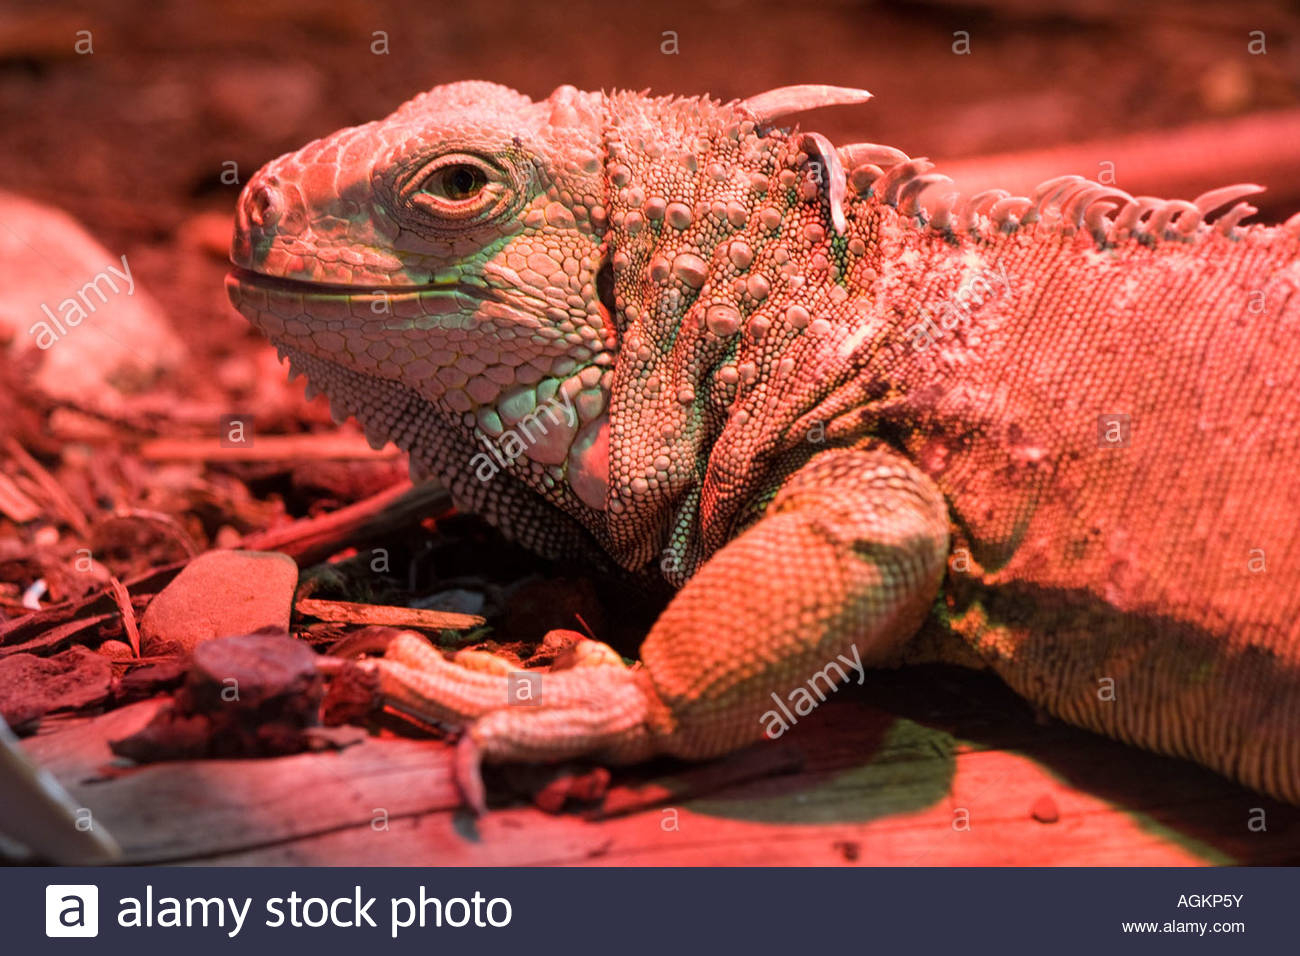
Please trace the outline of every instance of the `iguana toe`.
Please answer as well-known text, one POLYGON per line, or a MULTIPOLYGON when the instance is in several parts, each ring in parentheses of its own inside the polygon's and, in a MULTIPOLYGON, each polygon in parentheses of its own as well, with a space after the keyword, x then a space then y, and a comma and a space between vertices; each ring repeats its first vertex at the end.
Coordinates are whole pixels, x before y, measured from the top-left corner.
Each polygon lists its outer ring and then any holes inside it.
POLYGON ((627 667, 614 651, 593 641, 585 642, 569 670, 502 670, 500 657, 486 668, 484 652, 476 652, 469 665, 447 659, 423 638, 409 631, 393 639, 383 659, 376 662, 384 704, 420 720, 463 728, 479 758, 492 762, 542 762, 585 756, 625 763, 645 758, 654 748, 653 717, 663 708, 643 671, 627 667))

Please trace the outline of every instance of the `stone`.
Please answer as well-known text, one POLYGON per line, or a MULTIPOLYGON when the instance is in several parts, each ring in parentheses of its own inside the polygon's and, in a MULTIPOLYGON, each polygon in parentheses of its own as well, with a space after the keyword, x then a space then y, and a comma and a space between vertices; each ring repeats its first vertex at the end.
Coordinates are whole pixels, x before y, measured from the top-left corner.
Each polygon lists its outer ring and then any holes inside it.
POLYGON ((121 402, 122 392, 147 389, 157 377, 176 370, 187 352, 158 304, 141 288, 128 254, 107 250, 65 212, 21 197, 0 192, 0 219, 7 227, 0 231, 0 340, 8 339, 10 355, 39 351, 34 383, 52 398, 68 398, 110 409, 121 402))
POLYGON ((129 661, 134 659, 135 655, 130 645, 123 641, 113 640, 106 640, 99 645, 96 652, 112 661, 129 661))
POLYGON ((1030 811, 1030 816, 1038 822, 1047 824, 1056 823, 1060 817, 1058 806, 1050 794, 1044 794, 1034 801, 1030 811))
POLYGON ((108 742, 113 753, 140 763, 179 759, 274 756, 301 752, 311 746, 306 731, 318 723, 324 680, 316 665, 318 658, 308 645, 286 635, 241 635, 203 642, 194 652, 182 686, 177 690, 172 704, 159 710, 145 727, 124 739, 108 742))
POLYGON ((210 551, 194 559, 148 606, 141 621, 142 651, 146 654, 165 653, 169 650, 190 652, 202 642, 218 637, 267 632, 287 632, 299 570, 292 558, 277 552, 210 551))

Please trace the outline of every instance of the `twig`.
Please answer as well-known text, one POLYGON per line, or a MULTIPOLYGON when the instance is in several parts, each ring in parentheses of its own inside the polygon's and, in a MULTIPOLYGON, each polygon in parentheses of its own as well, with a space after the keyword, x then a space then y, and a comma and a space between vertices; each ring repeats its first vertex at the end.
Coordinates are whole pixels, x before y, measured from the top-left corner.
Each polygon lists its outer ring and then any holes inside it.
POLYGON ((401 453, 395 446, 388 446, 377 451, 371 448, 363 436, 349 434, 310 433, 298 435, 260 435, 245 444, 223 445, 219 439, 199 438, 159 438, 144 442, 139 449, 140 458, 149 461, 223 461, 380 460, 385 461, 397 458, 401 453))
POLYGON ((485 618, 475 615, 393 606, 367 604, 308 598, 300 598, 294 608, 301 614, 312 616, 324 621, 350 624, 416 628, 424 630, 469 630, 486 624, 485 618))
POLYGON ((286 526, 246 536, 238 545, 241 549, 281 551, 293 557, 304 567, 326 559, 350 543, 372 539, 399 528, 408 527, 425 517, 436 516, 451 510, 450 496, 433 482, 413 487, 408 481, 402 481, 379 493, 331 513, 298 521, 286 526))

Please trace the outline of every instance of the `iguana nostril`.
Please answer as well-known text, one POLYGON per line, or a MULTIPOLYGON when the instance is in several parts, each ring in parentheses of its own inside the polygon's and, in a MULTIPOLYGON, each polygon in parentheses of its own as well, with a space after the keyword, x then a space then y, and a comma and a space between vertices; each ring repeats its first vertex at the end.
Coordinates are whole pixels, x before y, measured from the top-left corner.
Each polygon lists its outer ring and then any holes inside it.
POLYGON ((281 216, 284 206, 283 196, 279 190, 269 183, 263 183, 254 188, 248 199, 248 214, 250 222, 256 227, 268 227, 274 225, 281 216))

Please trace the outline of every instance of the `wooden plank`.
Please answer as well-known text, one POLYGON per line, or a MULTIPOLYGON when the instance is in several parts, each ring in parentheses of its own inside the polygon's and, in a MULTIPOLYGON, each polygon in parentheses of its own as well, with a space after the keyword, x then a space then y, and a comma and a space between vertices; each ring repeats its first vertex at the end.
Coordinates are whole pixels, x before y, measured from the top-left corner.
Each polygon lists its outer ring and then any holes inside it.
MULTIPOLYGON (((769 749, 698 765, 664 763, 617 769, 602 813, 549 815, 516 801, 478 820, 461 808, 445 744, 375 738, 339 753, 309 754, 270 760, 189 762, 113 771, 104 739, 124 735, 149 719, 150 701, 93 720, 65 721, 26 744, 112 830, 133 862, 197 862, 227 864, 524 865, 565 864, 688 865, 1058 865, 1178 865, 1233 862, 1282 863, 1300 860, 1300 811, 1254 794, 1192 764, 1145 753, 1056 723, 1036 724, 1005 688, 981 675, 918 669, 871 674, 863 688, 843 690, 769 749), (1057 822, 1038 822, 1032 811, 1047 796, 1058 810, 1057 822), (1258 807, 1266 814, 1268 832, 1254 832, 1248 824, 1258 807), (376 822, 378 807, 388 812, 387 826, 376 822)), ((498 801, 509 800, 502 770, 487 769, 488 790, 498 801)))
MULTIPOLYGON (((809 750, 805 764, 822 768, 745 782, 705 798, 666 801, 642 812, 595 821, 568 814, 554 817, 520 806, 494 812, 478 822, 463 814, 439 813, 400 823, 389 834, 354 828, 256 851, 205 858, 207 862, 246 865, 328 863, 343 859, 390 865, 452 864, 469 865, 609 864, 630 865, 828 865, 852 863, 883 865, 1186 865, 1237 861, 1279 863, 1300 858, 1300 811, 1268 801, 1184 762, 1163 759, 1060 726, 1030 727, 1053 749, 1068 735, 1065 765, 1073 779, 1094 781, 1099 793, 1062 777, 1058 768, 1024 755, 958 740, 945 732, 888 716, 873 718, 886 732, 876 743, 852 750, 855 731, 874 723, 862 701, 825 705, 821 722, 796 736, 809 750), (1046 794, 1060 810, 1057 823, 1042 823, 1032 817, 1032 807, 1046 794), (1251 833, 1246 824, 1251 807, 1267 807, 1270 833, 1251 833)), ((625 779, 610 797, 613 804, 628 801, 622 790, 673 791, 695 769, 685 768, 639 783, 625 779)))
POLYGON ((146 701, 24 741, 25 749, 52 772, 116 838, 130 863, 159 863, 190 858, 199 854, 230 853, 321 834, 340 828, 365 826, 385 812, 390 819, 458 807, 461 799, 450 770, 449 748, 436 742, 398 739, 369 739, 335 752, 309 753, 268 760, 177 761, 130 768, 116 767, 106 741, 122 737, 146 723, 158 702, 146 701))
MULTIPOLYGON (((868 822, 778 823, 728 816, 728 805, 743 808, 748 796, 742 788, 731 801, 717 798, 594 823, 570 815, 550 816, 523 807, 494 812, 479 821, 445 812, 399 822, 387 834, 357 827, 298 842, 203 860, 224 865, 330 864, 343 860, 389 865, 527 865, 574 864, 621 865, 1054 865, 1185 865, 1207 862, 1202 856, 1094 798, 1063 802, 1062 823, 1041 824, 1005 804, 1003 794, 987 784, 1020 773, 1030 789, 1052 785, 1034 768, 998 752, 994 765, 980 766, 991 754, 967 754, 957 775, 970 781, 979 799, 969 800, 970 829, 953 829, 954 809, 947 800, 926 810, 883 817, 868 822)), ((788 782, 795 786, 787 798, 794 802, 817 791, 819 782, 805 778, 788 782)), ((838 809, 850 817, 852 798, 864 793, 840 786, 838 809)))

